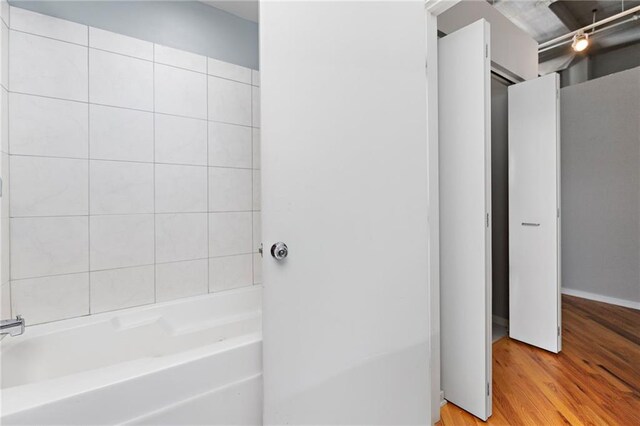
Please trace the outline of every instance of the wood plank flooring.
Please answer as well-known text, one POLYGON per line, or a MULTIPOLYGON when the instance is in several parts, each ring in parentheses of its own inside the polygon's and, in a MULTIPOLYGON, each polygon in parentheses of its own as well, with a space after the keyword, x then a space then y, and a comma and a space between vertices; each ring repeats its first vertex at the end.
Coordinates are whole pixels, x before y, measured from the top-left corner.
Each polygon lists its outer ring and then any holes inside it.
MULTIPOLYGON (((563 295, 563 351, 556 355, 510 339, 506 337, 493 344, 493 414, 487 423, 494 425, 610 425, 633 426, 640 425, 640 311, 563 295)), ((441 426, 475 425, 484 423, 449 402, 441 409, 441 426)))

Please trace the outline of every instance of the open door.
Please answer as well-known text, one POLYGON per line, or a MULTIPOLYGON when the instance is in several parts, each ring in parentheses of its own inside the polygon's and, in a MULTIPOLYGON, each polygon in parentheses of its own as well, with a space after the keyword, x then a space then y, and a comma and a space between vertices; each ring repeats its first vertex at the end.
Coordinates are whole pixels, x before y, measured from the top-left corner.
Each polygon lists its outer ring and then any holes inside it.
MULTIPOLYGON (((425 425, 430 423, 428 253, 428 161, 426 124, 425 21, 423 2, 264 2, 260 2, 262 165, 264 321, 264 424, 383 425, 425 425), (269 249, 280 240, 288 245, 288 257, 276 261, 269 249)), ((282 258, 284 249, 273 253, 282 258)))
POLYGON ((485 421, 491 414, 491 289, 492 285, 491 256, 491 134, 489 24, 483 19, 442 38, 439 42, 439 110, 440 196, 441 316, 441 359, 442 385, 444 398, 485 421))
POLYGON ((559 77, 556 73, 510 86, 508 90, 509 150, 509 189, 510 303, 509 334, 511 338, 557 353, 561 350, 560 223, 560 158, 559 77))

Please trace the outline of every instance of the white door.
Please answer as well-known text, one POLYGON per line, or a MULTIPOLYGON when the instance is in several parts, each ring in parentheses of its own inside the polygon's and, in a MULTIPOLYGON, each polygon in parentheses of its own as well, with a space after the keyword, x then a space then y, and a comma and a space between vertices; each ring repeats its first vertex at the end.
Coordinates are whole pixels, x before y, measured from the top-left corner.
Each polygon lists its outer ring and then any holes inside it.
POLYGON ((268 425, 345 424, 380 425, 426 424, 430 422, 427 180, 425 37, 424 2, 260 2, 262 165, 264 320, 264 423, 268 425), (278 262, 269 253, 272 243, 284 241, 290 250, 287 258, 278 262))
POLYGON ((442 38, 439 42, 439 76, 440 224, 441 287, 441 360, 442 384, 445 399, 486 421, 491 414, 491 275, 491 156, 489 24, 483 19, 442 38))
POLYGON ((557 353, 561 350, 560 242, 560 160, 559 77, 556 73, 510 86, 508 90, 509 128, 509 225, 510 283, 509 334, 511 338, 557 353))

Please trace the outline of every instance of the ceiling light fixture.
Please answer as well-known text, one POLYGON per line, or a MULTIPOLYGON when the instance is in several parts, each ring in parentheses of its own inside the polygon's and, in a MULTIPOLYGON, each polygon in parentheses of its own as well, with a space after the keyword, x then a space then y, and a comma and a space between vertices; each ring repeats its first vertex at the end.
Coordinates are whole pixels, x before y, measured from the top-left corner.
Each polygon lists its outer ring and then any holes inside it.
POLYGON ((581 52, 585 50, 589 45, 589 41, 588 34, 587 34, 580 32, 574 35, 573 40, 572 46, 573 50, 577 52, 581 52))

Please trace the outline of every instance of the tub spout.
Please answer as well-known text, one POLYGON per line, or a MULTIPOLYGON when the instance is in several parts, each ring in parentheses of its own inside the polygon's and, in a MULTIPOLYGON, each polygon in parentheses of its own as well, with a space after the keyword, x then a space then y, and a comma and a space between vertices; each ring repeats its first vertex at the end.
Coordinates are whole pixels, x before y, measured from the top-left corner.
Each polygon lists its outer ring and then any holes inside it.
POLYGON ((4 335, 17 336, 23 334, 25 329, 25 321, 19 314, 15 319, 1 320, 0 323, 0 335, 4 335))

